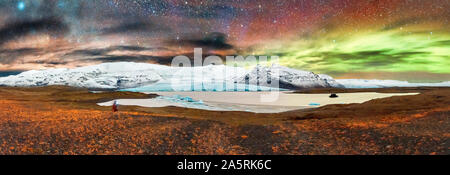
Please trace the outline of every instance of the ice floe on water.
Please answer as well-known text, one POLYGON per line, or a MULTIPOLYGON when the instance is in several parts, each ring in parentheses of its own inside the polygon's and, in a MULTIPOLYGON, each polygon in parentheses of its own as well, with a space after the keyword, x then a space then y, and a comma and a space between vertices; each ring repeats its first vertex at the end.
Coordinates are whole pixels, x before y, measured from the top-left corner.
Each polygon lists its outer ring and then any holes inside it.
POLYGON ((320 104, 318 103, 310 103, 309 106, 320 106, 320 104))
POLYGON ((187 96, 174 95, 172 96, 160 96, 155 98, 154 100, 159 101, 164 101, 172 103, 175 106, 189 108, 197 109, 210 110, 230 110, 217 107, 207 105, 202 101, 204 100, 196 100, 192 98, 187 96))
POLYGON ((195 100, 190 97, 178 96, 159 96, 159 97, 148 99, 119 99, 102 103, 98 103, 98 105, 103 106, 112 106, 113 102, 115 101, 120 105, 136 106, 149 107, 169 107, 171 106, 187 108, 207 110, 216 111, 227 111, 231 109, 212 106, 211 106, 204 104, 202 100, 195 100))

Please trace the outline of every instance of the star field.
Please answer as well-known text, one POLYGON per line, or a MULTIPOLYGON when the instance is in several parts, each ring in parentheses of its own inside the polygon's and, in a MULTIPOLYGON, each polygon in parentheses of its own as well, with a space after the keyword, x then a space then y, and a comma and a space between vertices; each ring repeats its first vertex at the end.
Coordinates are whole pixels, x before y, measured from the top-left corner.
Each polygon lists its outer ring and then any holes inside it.
POLYGON ((450 1, 446 0, 265 0, 78 0, 0 0, 0 70, 23 70, 82 66, 114 61, 129 61, 168 64, 173 56, 181 54, 191 56, 194 48, 202 47, 205 55, 276 55, 280 57, 280 64, 295 68, 329 74, 337 78, 365 78, 394 79, 416 81, 450 81, 450 29, 448 21, 450 16, 450 1))

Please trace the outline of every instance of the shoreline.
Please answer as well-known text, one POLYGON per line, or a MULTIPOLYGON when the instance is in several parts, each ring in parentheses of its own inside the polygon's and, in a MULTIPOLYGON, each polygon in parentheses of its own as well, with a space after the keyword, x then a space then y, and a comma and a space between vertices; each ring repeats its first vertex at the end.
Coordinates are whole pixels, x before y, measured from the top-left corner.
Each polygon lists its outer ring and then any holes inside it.
POLYGON ((352 104, 356 103, 360 104, 371 100, 400 96, 418 95, 420 93, 383 93, 371 92, 340 93, 338 98, 330 98, 328 94, 303 94, 288 92, 278 92, 276 101, 268 102, 262 102, 260 98, 263 95, 270 93, 271 92, 143 92, 147 94, 157 94, 158 98, 146 99, 116 99, 111 101, 96 103, 101 106, 111 106, 113 101, 117 101, 119 105, 132 106, 136 106, 152 108, 168 107, 172 106, 215 111, 238 111, 258 113, 278 113, 304 109, 321 107, 329 105, 342 104, 352 104), (189 99, 191 101, 186 101, 185 99, 189 99))

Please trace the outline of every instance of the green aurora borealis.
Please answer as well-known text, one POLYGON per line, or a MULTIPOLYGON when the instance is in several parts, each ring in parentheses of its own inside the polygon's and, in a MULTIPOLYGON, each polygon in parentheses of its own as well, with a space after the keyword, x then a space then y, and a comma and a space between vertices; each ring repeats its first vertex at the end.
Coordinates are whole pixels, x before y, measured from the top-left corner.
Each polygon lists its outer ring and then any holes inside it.
POLYGON ((336 36, 316 37, 296 40, 282 46, 284 47, 270 48, 261 53, 265 55, 276 55, 280 56, 280 64, 291 67, 315 71, 320 73, 335 74, 345 72, 425 72, 437 74, 450 74, 450 33, 444 30, 431 32, 425 31, 409 31, 403 28, 394 30, 382 30, 371 32, 361 32, 342 37, 336 36))

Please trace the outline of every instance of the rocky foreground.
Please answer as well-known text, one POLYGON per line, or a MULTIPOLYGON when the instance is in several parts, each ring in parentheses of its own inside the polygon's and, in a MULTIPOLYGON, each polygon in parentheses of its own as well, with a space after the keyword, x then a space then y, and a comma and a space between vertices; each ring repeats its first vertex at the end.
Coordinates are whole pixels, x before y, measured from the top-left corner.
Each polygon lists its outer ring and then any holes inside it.
POLYGON ((177 108, 166 108, 154 109, 134 107, 121 108, 121 113, 112 114, 109 108, 92 105, 99 101, 120 97, 141 98, 150 98, 145 95, 133 93, 116 93, 90 94, 87 90, 62 87, 30 88, 5 88, 0 88, 0 150, 0 154, 150 154, 353 154, 450 154, 450 89, 441 88, 423 89, 420 96, 409 96, 375 100, 362 104, 328 106, 311 111, 295 111, 276 115, 266 114, 254 114, 242 112, 215 112, 177 108), (410 105, 417 101, 431 104, 418 108, 410 105))

